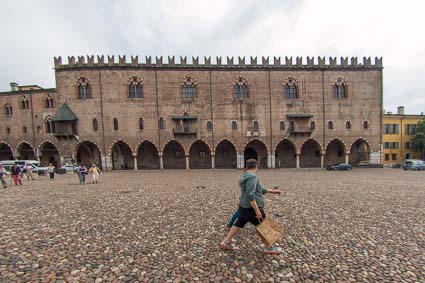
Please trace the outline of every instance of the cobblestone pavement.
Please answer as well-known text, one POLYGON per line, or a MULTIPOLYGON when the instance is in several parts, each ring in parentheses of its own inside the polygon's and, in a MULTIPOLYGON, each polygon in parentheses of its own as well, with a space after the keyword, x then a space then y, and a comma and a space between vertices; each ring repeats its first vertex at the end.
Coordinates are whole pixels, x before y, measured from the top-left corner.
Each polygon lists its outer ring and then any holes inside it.
POLYGON ((80 186, 75 175, 61 175, 52 183, 45 176, 33 181, 25 182, 24 186, 0 189, 0 282, 251 282, 425 282, 425 172, 406 172, 396 169, 361 169, 348 172, 329 172, 322 170, 294 170, 259 171, 258 174, 265 186, 280 186, 283 194, 266 196, 266 212, 284 226, 286 234, 279 242, 284 251, 280 256, 263 255, 261 243, 252 226, 248 226, 234 239, 238 249, 235 253, 222 251, 217 247, 227 231, 225 224, 237 206, 239 191, 237 183, 240 171, 213 171, 117 172, 106 173, 101 176, 101 183, 80 186))

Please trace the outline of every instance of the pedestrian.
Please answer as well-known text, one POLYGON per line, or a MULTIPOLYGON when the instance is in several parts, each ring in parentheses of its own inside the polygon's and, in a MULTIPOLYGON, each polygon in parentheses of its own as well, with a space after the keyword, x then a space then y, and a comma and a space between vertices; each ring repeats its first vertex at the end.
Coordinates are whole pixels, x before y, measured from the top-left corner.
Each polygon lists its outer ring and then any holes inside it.
POLYGON ((49 174, 50 180, 52 181, 54 180, 55 172, 55 166, 51 163, 49 163, 47 170, 47 171, 49 174))
POLYGON ((7 183, 5 179, 6 177, 6 171, 2 164, 0 164, 0 180, 2 184, 4 190, 5 189, 7 188, 7 183))
POLYGON ((88 174, 86 166, 82 165, 82 166, 80 165, 78 169, 77 173, 79 177, 80 185, 85 184, 85 176, 88 174))
POLYGON ((93 163, 88 171, 92 174, 92 182, 94 183, 98 183, 100 173, 100 169, 96 166, 97 165, 93 163))
POLYGON ((28 182, 29 181, 31 177, 31 180, 35 180, 33 174, 32 169, 33 171, 33 167, 30 163, 26 162, 25 165, 25 169, 28 182))
MULTIPOLYGON (((239 184, 241 191, 240 201, 236 223, 231 228, 226 237, 219 245, 221 249, 233 251, 235 248, 231 241, 234 236, 244 227, 247 222, 249 222, 255 226, 260 224, 261 220, 265 218, 263 194, 269 193, 274 194, 280 194, 280 191, 276 189, 267 189, 261 185, 261 183, 256 174, 258 168, 256 159, 248 159, 246 162, 246 167, 245 172, 240 176, 239 184)), ((276 247, 270 247, 263 251, 266 254, 279 254, 282 252, 276 247)))
POLYGON ((21 167, 15 164, 11 168, 11 175, 15 186, 22 185, 22 171, 21 167))

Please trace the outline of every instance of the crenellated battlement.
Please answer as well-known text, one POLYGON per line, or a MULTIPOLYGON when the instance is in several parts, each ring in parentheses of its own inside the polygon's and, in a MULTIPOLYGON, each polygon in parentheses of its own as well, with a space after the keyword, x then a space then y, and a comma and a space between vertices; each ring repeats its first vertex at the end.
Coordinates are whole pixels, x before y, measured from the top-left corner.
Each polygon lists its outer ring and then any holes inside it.
POLYGON ((250 57, 249 60, 244 57, 237 57, 237 61, 234 57, 227 57, 224 59, 221 57, 216 57, 214 63, 211 57, 203 57, 203 60, 198 57, 193 57, 189 63, 187 56, 180 56, 179 61, 176 60, 175 56, 169 56, 166 58, 162 56, 158 57, 146 56, 143 60, 139 61, 139 56, 131 56, 128 58, 124 55, 115 56, 115 55, 110 56, 98 55, 96 59, 94 55, 86 56, 68 56, 68 62, 63 62, 62 57, 54 57, 54 61, 55 69, 82 68, 99 67, 106 68, 108 67, 151 68, 216 68, 221 69, 232 68, 259 69, 263 68, 272 69, 304 69, 308 68, 317 69, 370 69, 383 67, 382 57, 375 57, 373 64, 371 57, 364 57, 360 63, 357 57, 341 57, 338 61, 337 57, 329 57, 327 60, 326 57, 307 57, 305 61, 302 57, 286 57, 282 60, 281 57, 261 57, 261 60, 256 57, 250 57))

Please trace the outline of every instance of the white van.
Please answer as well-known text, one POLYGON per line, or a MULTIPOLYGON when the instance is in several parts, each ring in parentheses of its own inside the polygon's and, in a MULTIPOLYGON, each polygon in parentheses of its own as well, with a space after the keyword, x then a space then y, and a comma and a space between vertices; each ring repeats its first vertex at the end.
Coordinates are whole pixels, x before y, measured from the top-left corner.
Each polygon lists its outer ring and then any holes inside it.
POLYGON ((46 171, 47 173, 47 167, 40 167, 40 162, 36 160, 4 160, 6 161, 1 161, 2 164, 5 169, 9 171, 12 166, 16 164, 23 168, 26 165, 24 164, 28 164, 32 166, 33 168, 33 172, 35 172, 41 175, 45 174, 46 171))

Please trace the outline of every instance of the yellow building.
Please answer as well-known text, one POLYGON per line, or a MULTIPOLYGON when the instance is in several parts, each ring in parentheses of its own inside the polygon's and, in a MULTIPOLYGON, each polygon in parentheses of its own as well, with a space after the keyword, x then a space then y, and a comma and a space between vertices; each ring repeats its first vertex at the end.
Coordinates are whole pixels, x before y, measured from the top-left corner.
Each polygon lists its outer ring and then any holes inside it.
POLYGON ((413 151, 412 139, 415 133, 416 125, 421 120, 425 118, 424 114, 418 115, 410 115, 404 114, 404 107, 400 106, 397 110, 397 114, 393 114, 389 112, 383 114, 383 154, 382 159, 384 164, 387 165, 398 163, 402 163, 406 159, 421 159, 421 153, 413 151))

